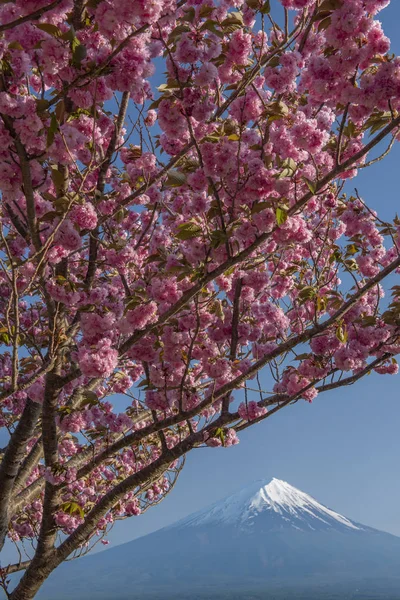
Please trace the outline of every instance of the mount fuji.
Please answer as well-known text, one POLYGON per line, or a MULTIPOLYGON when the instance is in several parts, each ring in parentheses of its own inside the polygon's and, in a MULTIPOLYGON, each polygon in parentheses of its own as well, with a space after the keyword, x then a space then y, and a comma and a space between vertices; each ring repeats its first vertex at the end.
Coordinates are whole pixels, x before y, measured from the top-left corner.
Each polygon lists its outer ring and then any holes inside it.
POLYGON ((361 530, 362 527, 319 503, 312 497, 283 481, 273 478, 271 482, 267 484, 259 482, 204 509, 173 525, 172 528, 189 526, 222 525, 233 525, 242 532, 247 532, 257 528, 258 533, 290 527, 303 531, 334 529, 340 531, 348 529, 361 530))
POLYGON ((302 599, 367 598, 371 600, 400 598, 400 538, 357 523, 324 506, 309 495, 278 479, 267 482, 258 482, 161 530, 104 552, 65 564, 53 574, 38 595, 38 600, 89 600, 130 600, 139 599, 214 600, 302 599))

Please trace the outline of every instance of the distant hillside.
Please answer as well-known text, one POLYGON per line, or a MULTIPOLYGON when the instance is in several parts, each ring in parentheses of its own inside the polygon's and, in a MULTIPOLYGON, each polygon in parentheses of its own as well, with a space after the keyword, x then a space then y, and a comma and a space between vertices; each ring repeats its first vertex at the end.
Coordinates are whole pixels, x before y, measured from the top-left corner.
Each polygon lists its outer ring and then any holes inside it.
POLYGON ((38 600, 153 600, 176 598, 180 600, 280 600, 292 598, 308 600, 319 599, 400 600, 400 538, 356 523, 317 502, 314 498, 280 480, 274 479, 268 483, 258 483, 235 494, 164 529, 102 553, 65 564, 54 573, 38 595, 38 600))

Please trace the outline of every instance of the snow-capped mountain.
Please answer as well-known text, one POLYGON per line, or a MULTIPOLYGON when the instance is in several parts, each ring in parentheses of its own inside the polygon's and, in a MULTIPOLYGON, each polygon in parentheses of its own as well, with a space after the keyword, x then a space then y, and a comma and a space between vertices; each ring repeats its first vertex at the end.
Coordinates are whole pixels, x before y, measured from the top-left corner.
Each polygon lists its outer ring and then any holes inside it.
POLYGON ((278 479, 258 482, 170 526, 128 543, 95 555, 65 564, 51 577, 38 595, 38 600, 127 600, 142 599, 207 600, 261 598, 300 599, 363 598, 398 599, 400 586, 400 538, 356 523, 321 504, 309 495, 278 479), (346 595, 356 588, 365 590, 371 595, 346 595), (276 590, 278 595, 269 596, 272 590, 276 590))
POLYGON ((274 478, 269 483, 257 482, 252 486, 246 488, 209 507, 191 515, 187 518, 172 526, 190 526, 195 527, 208 525, 229 524, 239 527, 243 529, 264 527, 268 524, 273 528, 287 524, 296 529, 305 531, 312 530, 348 528, 358 530, 362 527, 321 504, 309 495, 297 489, 286 482, 274 478))

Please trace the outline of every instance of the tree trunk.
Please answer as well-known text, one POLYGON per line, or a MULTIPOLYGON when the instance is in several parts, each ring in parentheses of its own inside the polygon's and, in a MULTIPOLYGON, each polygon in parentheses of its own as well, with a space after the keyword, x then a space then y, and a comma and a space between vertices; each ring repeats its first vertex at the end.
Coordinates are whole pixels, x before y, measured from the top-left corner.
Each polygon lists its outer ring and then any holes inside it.
POLYGON ((56 550, 51 553, 39 559, 33 559, 20 581, 14 590, 9 596, 9 600, 33 600, 40 588, 49 576, 53 570, 57 568, 62 561, 57 555, 56 550))

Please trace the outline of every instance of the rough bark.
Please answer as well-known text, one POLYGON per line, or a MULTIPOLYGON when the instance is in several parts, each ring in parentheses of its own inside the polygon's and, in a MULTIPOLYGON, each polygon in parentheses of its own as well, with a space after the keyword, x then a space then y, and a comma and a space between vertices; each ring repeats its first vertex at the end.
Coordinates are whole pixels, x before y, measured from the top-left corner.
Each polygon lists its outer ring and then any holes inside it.
POLYGON ((41 408, 40 404, 34 402, 28 399, 23 413, 14 432, 11 437, 0 466, 0 551, 3 547, 8 528, 10 501, 15 480, 26 451, 26 446, 32 435, 36 424, 39 417, 41 408))

